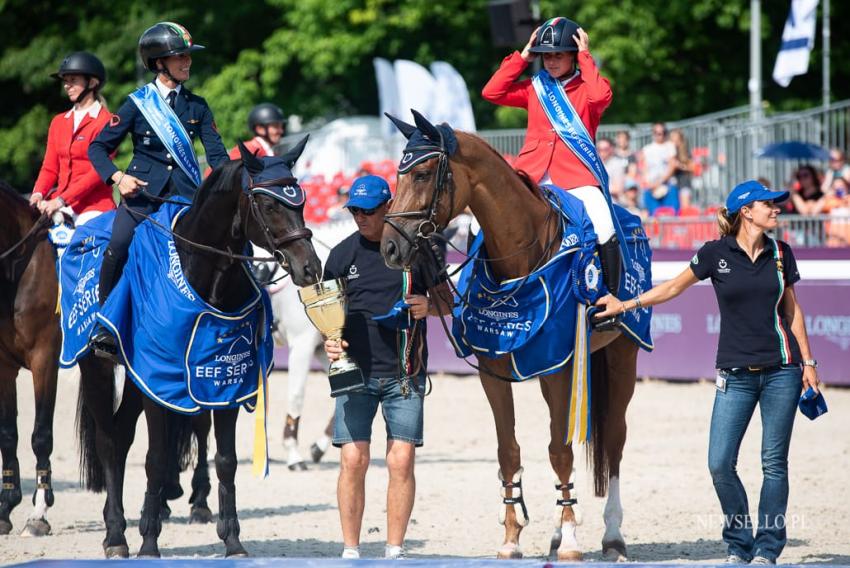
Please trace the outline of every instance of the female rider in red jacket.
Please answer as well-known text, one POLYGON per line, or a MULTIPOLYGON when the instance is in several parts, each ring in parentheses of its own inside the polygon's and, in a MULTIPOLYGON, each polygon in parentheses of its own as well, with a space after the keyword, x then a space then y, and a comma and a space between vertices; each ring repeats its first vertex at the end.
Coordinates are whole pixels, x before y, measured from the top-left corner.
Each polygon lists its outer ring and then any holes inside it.
POLYGON ((30 199, 30 203, 49 216, 66 205, 73 211, 76 224, 80 225, 102 212, 115 208, 111 187, 103 183, 89 161, 87 153, 89 144, 109 122, 111 115, 99 93, 106 81, 106 73, 103 65, 98 58, 88 52, 77 52, 66 57, 53 77, 62 81, 65 92, 73 104, 72 109, 54 117, 50 125, 44 160, 30 199))
POLYGON ((514 165, 515 169, 523 171, 539 184, 552 184, 571 191, 572 195, 582 200, 597 235, 606 286, 611 290, 618 290, 621 270, 619 245, 608 205, 595 176, 562 140, 555 131, 540 102, 530 79, 520 81, 519 77, 538 53, 542 53, 544 69, 560 83, 582 123, 594 140, 603 113, 613 99, 609 81, 601 76, 589 51, 589 39, 586 32, 569 19, 559 17, 550 19, 533 32, 522 52, 515 52, 504 59, 501 65, 483 89, 482 96, 495 104, 523 108, 528 110, 528 125, 525 142, 514 165))

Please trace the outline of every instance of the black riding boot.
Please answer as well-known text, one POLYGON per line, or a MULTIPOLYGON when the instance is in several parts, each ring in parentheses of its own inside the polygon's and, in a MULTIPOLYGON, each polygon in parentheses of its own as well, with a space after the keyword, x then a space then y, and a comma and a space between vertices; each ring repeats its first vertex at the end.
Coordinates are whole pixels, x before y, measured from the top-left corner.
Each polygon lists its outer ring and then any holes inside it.
MULTIPOLYGON (((603 273, 603 280, 610 294, 616 295, 619 291, 622 269, 622 258, 618 239, 615 235, 604 243, 597 246, 603 273)), ((622 320, 622 315, 618 315, 601 320, 594 320, 592 324, 594 330, 599 331, 612 331, 616 329, 622 320)))
MULTIPOLYGON (((107 248, 102 262, 98 290, 100 306, 103 306, 121 274, 124 263, 117 257, 111 248, 107 248)), ((116 364, 120 364, 116 339, 106 328, 99 324, 95 324, 95 328, 89 341, 89 345, 96 355, 113 360, 116 364)))

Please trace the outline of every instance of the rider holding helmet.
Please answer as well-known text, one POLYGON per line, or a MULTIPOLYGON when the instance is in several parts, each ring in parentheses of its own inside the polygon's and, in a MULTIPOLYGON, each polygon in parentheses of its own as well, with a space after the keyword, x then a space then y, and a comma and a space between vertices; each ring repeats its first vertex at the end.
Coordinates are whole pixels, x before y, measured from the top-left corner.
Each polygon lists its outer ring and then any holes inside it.
MULTIPOLYGON (((534 181, 540 184, 551 184, 570 190, 570 194, 582 200, 597 235, 605 283, 609 290, 618 290, 622 264, 619 242, 606 195, 600 189, 600 180, 557 132, 559 124, 546 113, 548 109, 541 103, 540 92, 533 79, 517 80, 538 54, 542 54, 545 76, 573 108, 575 130, 584 130, 590 137, 590 146, 594 146, 596 133, 603 113, 613 99, 609 81, 600 75, 589 49, 588 34, 574 22, 566 18, 556 17, 547 21, 533 32, 521 53, 516 51, 507 57, 483 89, 482 97, 496 104, 528 109, 528 125, 525 143, 517 157, 514 168, 525 172, 534 181)), ((596 152, 585 143, 584 151, 596 152)))
MULTIPOLYGON (((126 206, 119 208, 113 225, 111 239, 104 256, 100 277, 99 292, 102 305, 121 275, 136 225, 159 208, 160 201, 148 197, 167 198, 177 196, 192 199, 201 179, 192 143, 199 137, 205 149, 208 161, 214 168, 229 159, 214 122, 212 112, 204 99, 190 92, 183 84, 189 79, 192 60, 191 53, 204 47, 194 44, 188 31, 180 25, 170 22, 160 22, 142 33, 138 46, 139 54, 146 69, 156 75, 155 80, 132 93, 90 147, 88 157, 103 180, 117 185, 126 206), (119 170, 109 157, 128 134, 132 135, 133 157, 126 171, 119 170)), ((91 339, 98 351, 115 352, 114 338, 100 327, 91 339)))
POLYGON ((115 208, 111 187, 102 181, 89 160, 87 152, 91 142, 111 119, 100 92, 106 82, 106 71, 101 61, 93 54, 86 52, 76 52, 65 57, 53 77, 62 82, 64 90, 73 105, 72 109, 55 116, 50 125, 44 159, 30 199, 30 204, 37 207, 40 212, 50 216, 64 206, 70 207, 76 217, 76 224, 80 225, 102 212, 115 208))
MULTIPOLYGON (((246 148, 259 157, 274 156, 273 149, 280 141, 285 132, 285 119, 283 111, 276 105, 266 102, 255 106, 250 112, 248 118, 248 129, 256 136, 243 144, 246 148)), ((236 145, 229 153, 231 159, 240 159, 239 149, 236 145)))

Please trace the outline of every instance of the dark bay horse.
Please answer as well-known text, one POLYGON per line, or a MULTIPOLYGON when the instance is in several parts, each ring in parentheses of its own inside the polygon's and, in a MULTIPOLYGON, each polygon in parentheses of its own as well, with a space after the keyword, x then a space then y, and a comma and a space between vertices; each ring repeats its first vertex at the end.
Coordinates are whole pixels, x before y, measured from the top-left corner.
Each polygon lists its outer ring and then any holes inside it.
MULTIPOLYGON (((311 232, 305 228, 302 207, 290 207, 271 195, 274 190, 296 183, 289 171, 306 144, 306 139, 281 158, 256 158, 243 148, 241 161, 232 161, 213 171, 200 187, 189 210, 179 218, 174 228, 176 249, 188 284, 207 303, 224 312, 236 311, 252 298, 255 289, 242 261, 221 253, 243 251, 249 241, 257 243, 284 260, 295 284, 299 286, 315 283, 321 275, 321 266, 310 240, 311 232), (286 164, 286 177, 274 179, 262 175, 270 159, 286 164)), ((146 461, 147 486, 139 528, 143 541, 138 556, 159 557, 158 538, 163 525, 160 518, 163 488, 170 479, 169 453, 174 447, 175 425, 181 417, 145 396, 140 398, 148 428, 149 446, 146 461)), ((239 539, 240 528, 237 516, 235 478, 237 465, 236 446, 236 421, 240 410, 236 407, 212 411, 216 443, 215 468, 219 480, 217 534, 225 542, 225 556, 239 556, 247 554, 239 539)), ((99 462, 88 461, 86 475, 88 479, 122 477, 126 454, 124 450, 132 441, 132 430, 118 432, 105 417, 105 409, 111 410, 111 399, 105 399, 100 397, 85 397, 81 411, 92 416, 94 421, 81 420, 81 440, 109 438, 113 448, 119 448, 117 459, 109 460, 111 454, 101 455, 100 446, 86 445, 88 455, 100 458, 99 462), (97 430, 93 438, 86 427, 97 430)), ((119 483, 111 488, 107 482, 107 505, 105 511, 107 535, 104 545, 106 556, 127 556, 124 517, 119 483)), ((127 389, 139 391, 133 382, 126 381, 127 389)), ((180 441, 176 445, 186 450, 187 445, 180 441)), ((199 442, 207 435, 200 431, 199 442)), ((184 422, 181 432, 188 432, 184 422)))
MULTIPOLYGON (((469 207, 484 231, 484 242, 493 275, 500 281, 525 277, 557 251, 560 244, 559 225, 541 188, 517 174, 503 158, 478 137, 441 126, 454 134, 456 147, 447 147, 439 129, 415 112, 416 126, 393 120, 407 138, 425 136, 426 144, 417 148, 423 160, 399 176, 397 191, 387 214, 381 249, 388 267, 410 266, 430 245, 428 236, 469 207)), ((592 364, 591 441, 587 449, 594 468, 594 485, 597 496, 609 495, 604 511, 605 531, 601 543, 606 560, 625 560, 626 548, 620 529, 622 514, 619 490, 619 468, 626 436, 626 409, 635 388, 637 345, 616 331, 591 335, 592 364)), ((480 380, 494 416, 498 445, 499 475, 504 506, 499 520, 505 527, 504 543, 497 553, 499 558, 521 558, 519 534, 528 521, 521 483, 522 470, 520 450, 515 434, 515 415, 511 383, 499 378, 511 377, 510 357, 490 358, 478 355, 480 380)), ((557 523, 550 550, 551 558, 559 560, 580 560, 583 556, 576 535, 575 501, 570 478, 574 460, 572 444, 565 444, 571 390, 569 366, 538 379, 550 416, 549 460, 557 477, 556 488, 557 523)), ((417 163, 407 152, 401 162, 417 163)))
POLYGON ((36 489, 32 499, 34 508, 23 531, 26 535, 41 536, 51 532, 45 514, 54 501, 51 479, 51 455, 53 447, 53 422, 61 335, 57 310, 57 287, 55 273, 55 253, 46 238, 47 227, 39 216, 17 192, 0 181, 0 255, 5 255, 0 261, 0 452, 2 456, 2 490, 0 494, 0 536, 12 532, 10 513, 22 501, 22 494, 19 465, 16 453, 18 440, 16 379, 20 368, 31 370, 34 388, 36 409, 31 444, 36 457, 36 489))

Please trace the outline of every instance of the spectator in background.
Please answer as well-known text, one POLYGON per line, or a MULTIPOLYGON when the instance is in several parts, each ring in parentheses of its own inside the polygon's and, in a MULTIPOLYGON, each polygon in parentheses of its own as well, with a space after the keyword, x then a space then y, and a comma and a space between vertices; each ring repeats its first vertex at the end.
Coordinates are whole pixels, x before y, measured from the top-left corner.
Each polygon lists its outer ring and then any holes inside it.
POLYGON ((687 207, 691 205, 692 191, 691 187, 693 170, 694 165, 689 146, 688 140, 681 129, 675 128, 670 133, 670 139, 676 149, 675 162, 676 160, 675 178, 678 189, 680 207, 687 207))
POLYGON ((652 141, 641 149, 641 156, 640 179, 642 180, 643 200, 644 205, 650 215, 654 215, 655 210, 662 206, 672 207, 677 214, 679 209, 678 189, 675 184, 676 156, 676 147, 668 138, 666 126, 659 122, 652 126, 652 141))
POLYGON ((628 159, 620 156, 616 154, 613 142, 607 138, 601 138, 597 143, 597 150, 605 168, 609 176, 609 188, 613 201, 622 204, 623 199, 627 172, 629 165, 628 159))
POLYGON ((637 155, 630 147, 630 135, 628 131, 624 130, 617 132, 615 139, 616 143, 615 152, 616 156, 626 159, 628 163, 625 179, 625 184, 626 190, 633 186, 636 190, 639 187, 638 178, 637 155))
POLYGON ((850 184, 850 165, 847 164, 845 152, 838 148, 832 148, 829 153, 829 167, 825 174, 822 185, 822 190, 825 194, 829 192, 833 182, 837 178, 843 178, 850 184))
POLYGON ((825 224, 826 242, 827 247, 850 247, 850 184, 844 177, 834 177, 830 190, 827 194, 825 210, 830 214, 830 220, 825 224))
POLYGON ((820 214, 823 210, 825 203, 825 195, 821 188, 820 176, 817 170, 812 165, 806 164, 799 167, 795 173, 793 182, 791 185, 791 199, 793 206, 793 213, 810 216, 820 214))

